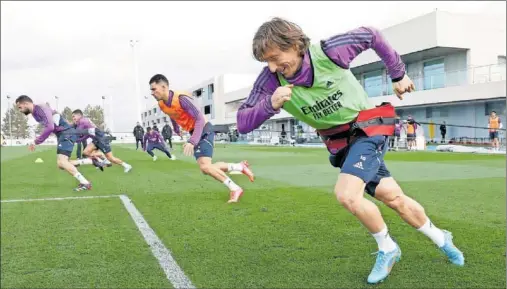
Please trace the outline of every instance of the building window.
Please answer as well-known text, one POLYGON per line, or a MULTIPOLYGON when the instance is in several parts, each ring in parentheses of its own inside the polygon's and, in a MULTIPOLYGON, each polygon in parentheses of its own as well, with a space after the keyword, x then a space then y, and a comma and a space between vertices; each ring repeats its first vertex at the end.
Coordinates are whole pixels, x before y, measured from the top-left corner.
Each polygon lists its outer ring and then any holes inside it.
POLYGON ((153 113, 156 114, 157 110, 156 112, 156 108, 153 108, 153 113))
POLYGON ((432 107, 426 107, 425 112, 426 110, 426 118, 432 118, 433 116, 433 112, 432 107))
POLYGON ((382 94, 382 72, 383 71, 380 70, 376 71, 364 74, 364 86, 365 90, 369 97, 374 97, 381 96, 382 94))
POLYGON ((149 115, 151 115, 151 111, 152 110, 148 111, 149 115))
POLYGON ((168 122, 167 117, 164 117, 164 122, 168 122))
POLYGON ((396 110, 396 113, 398 117, 402 118, 404 114, 404 110, 403 109, 400 109, 396 110))
POLYGON ((208 85, 208 100, 212 100, 213 96, 213 92, 214 88, 213 89, 213 84, 209 84, 211 85, 208 85))
POLYGON ((498 56, 498 64, 506 64, 506 56, 498 56))
POLYGON ((449 108, 447 106, 443 106, 439 108, 440 117, 448 117, 449 115, 449 108))
POLYGON ((144 117, 147 117, 147 112, 144 112, 144 117))
POLYGON ((157 121, 157 123, 161 124, 160 123, 160 118, 158 118, 157 121))
POLYGON ((386 74, 386 79, 387 91, 387 95, 392 95, 394 94, 392 81, 389 75, 390 74, 386 74))
POLYGON ((145 127, 145 122, 142 123, 143 127, 145 127))
POLYGON ((214 84, 213 83, 209 85, 209 89, 210 93, 214 93, 214 84))
POLYGON ((199 90, 195 90, 193 93, 193 96, 200 97, 202 94, 202 89, 197 89, 199 90))
POLYGON ((204 114, 206 115, 211 114, 211 105, 208 105, 204 107, 204 114))
POLYGON ((494 111, 498 114, 496 115, 505 115, 506 113, 506 103, 501 101, 499 102, 495 102, 491 101, 489 102, 485 102, 485 115, 489 116, 492 111, 494 111))
POLYGON ((431 89, 435 89, 445 87, 445 72, 444 59, 440 58, 435 60, 424 62, 423 75, 424 73, 424 89, 426 90, 431 89))

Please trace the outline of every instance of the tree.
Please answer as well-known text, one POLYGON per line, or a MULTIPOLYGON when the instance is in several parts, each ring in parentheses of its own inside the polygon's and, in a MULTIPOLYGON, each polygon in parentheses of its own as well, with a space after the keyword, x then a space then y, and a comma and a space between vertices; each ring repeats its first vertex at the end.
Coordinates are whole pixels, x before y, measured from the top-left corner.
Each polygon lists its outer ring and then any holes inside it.
POLYGON ((28 138, 30 135, 29 127, 27 118, 24 114, 20 113, 15 104, 7 111, 3 119, 2 133, 7 137, 11 137, 10 131, 11 129, 10 125, 10 121, 12 121, 12 137, 19 139, 28 138))
POLYGON ((72 122, 72 111, 69 107, 65 107, 61 114, 61 115, 70 125, 72 122))
POLYGON ((38 123, 35 126, 35 133, 36 135, 40 135, 43 131, 44 130, 44 126, 42 124, 38 123))
POLYGON ((98 105, 92 107, 91 105, 87 105, 84 111, 83 112, 85 117, 89 118, 97 127, 103 130, 105 129, 104 116, 104 112, 102 107, 98 105))

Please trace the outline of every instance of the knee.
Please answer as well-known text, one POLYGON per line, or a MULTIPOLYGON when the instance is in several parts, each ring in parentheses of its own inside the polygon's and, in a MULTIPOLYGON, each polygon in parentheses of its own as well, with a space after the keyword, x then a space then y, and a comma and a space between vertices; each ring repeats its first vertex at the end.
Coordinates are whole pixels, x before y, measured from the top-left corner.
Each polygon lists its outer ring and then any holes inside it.
POLYGON ((360 200, 360 196, 359 198, 353 194, 347 193, 347 191, 338 189, 335 189, 335 193, 338 201, 342 206, 353 214, 355 215, 359 208, 360 200))
POLYGON ((57 160, 57 165, 59 169, 63 170, 64 169, 64 165, 66 163, 62 160, 57 160))
POLYGON ((209 175, 211 173, 212 169, 212 165, 208 164, 202 164, 199 166, 202 173, 206 175, 209 175))
POLYGON ((392 209, 399 212, 399 211, 403 211, 407 204, 405 196, 402 193, 391 198, 382 200, 383 203, 392 209))

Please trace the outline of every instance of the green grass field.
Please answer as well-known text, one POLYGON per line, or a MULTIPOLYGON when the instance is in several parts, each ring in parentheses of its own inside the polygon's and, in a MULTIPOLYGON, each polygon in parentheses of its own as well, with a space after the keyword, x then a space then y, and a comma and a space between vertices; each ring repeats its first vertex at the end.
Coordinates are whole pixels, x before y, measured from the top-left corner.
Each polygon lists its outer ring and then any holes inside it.
MULTIPOLYGON (((326 149, 275 147, 216 146, 215 160, 235 162, 248 158, 257 180, 252 184, 243 175, 232 175, 233 179, 246 190, 239 204, 227 204, 228 192, 224 186, 201 174, 192 158, 183 156, 179 147, 175 149, 178 160, 172 162, 160 153, 156 163, 145 153, 125 145, 113 147, 115 154, 135 167, 127 176, 121 167, 113 167, 101 172, 90 166, 79 167, 80 171, 93 183, 93 190, 77 193, 72 191, 78 181, 56 168, 54 147, 41 148, 36 153, 28 153, 26 147, 1 147, 1 200, 125 194, 129 197, 196 287, 201 288, 365 288, 367 278, 375 259, 376 243, 359 222, 339 205, 332 191, 339 172, 328 164, 326 149), (34 163, 36 158, 42 158, 45 163, 34 163)), ((429 239, 406 224, 390 209, 379 203, 391 234, 398 242, 404 255, 385 282, 373 287, 384 288, 506 288, 506 156, 419 152, 405 153, 387 153, 386 164, 407 194, 422 203, 433 222, 438 226, 453 232, 455 244, 465 253, 466 265, 463 269, 452 266, 429 239)), ((99 198, 70 200, 1 203, 1 288, 172 288, 171 284, 119 198, 99 198)))

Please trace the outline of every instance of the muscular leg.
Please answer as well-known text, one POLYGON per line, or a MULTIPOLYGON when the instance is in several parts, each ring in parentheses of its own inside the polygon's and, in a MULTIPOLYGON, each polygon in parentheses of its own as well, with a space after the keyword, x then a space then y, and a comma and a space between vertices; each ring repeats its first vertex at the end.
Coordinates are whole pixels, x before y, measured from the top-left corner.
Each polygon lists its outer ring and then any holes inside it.
POLYGON ((80 182, 80 186, 74 190, 82 190, 91 188, 89 181, 85 178, 70 161, 69 158, 72 154, 74 143, 66 139, 63 140, 59 139, 58 145, 59 149, 57 151, 57 166, 61 169, 66 171, 80 182))
POLYGON ((401 188, 395 180, 391 177, 381 179, 375 191, 375 198, 379 200, 389 207, 397 212, 403 220, 413 227, 415 228, 419 228, 424 225, 428 218, 423 207, 418 202, 404 194, 401 188))
POLYGON ((114 156, 112 152, 109 152, 105 154, 105 157, 111 162, 118 165, 122 165, 123 167, 124 162, 120 159, 114 156))
POLYGON ((428 237, 444 252, 452 263, 456 265, 463 266, 464 264, 464 257, 462 252, 453 245, 451 233, 440 229, 433 224, 426 214, 424 208, 415 200, 405 195, 399 185, 392 177, 382 178, 375 190, 375 198, 381 201, 389 207, 397 212, 404 221, 428 237))
POLYGON ((363 180, 356 176, 345 173, 340 173, 334 190, 337 198, 341 205, 351 213, 358 218, 361 223, 365 226, 370 233, 374 234, 380 232, 386 225, 377 206, 372 202, 364 197, 365 184, 363 180))
POLYGON ((212 164, 212 159, 209 157, 198 157, 197 162, 202 173, 208 175, 212 177, 218 181, 223 183, 228 177, 224 172, 223 167, 224 166, 219 164, 225 164, 225 171, 227 171, 227 164, 223 163, 212 164))
POLYGON ((73 176, 78 172, 77 168, 73 164, 74 161, 70 161, 69 157, 67 156, 62 154, 58 154, 57 157, 57 164, 58 168, 64 170, 73 176))
MULTIPOLYGON (((368 278, 368 283, 375 284, 385 279, 389 274, 393 265, 401 256, 401 251, 390 235, 386 224, 382 216, 378 207, 371 201, 364 197, 365 188, 370 193, 372 184, 382 176, 390 173, 386 170, 379 170, 383 165, 383 157, 388 147, 387 141, 386 137, 378 136, 376 137, 362 137, 353 141, 349 149, 339 156, 339 158, 344 158, 340 173, 334 190, 339 203, 347 210, 357 218, 370 233, 377 243, 379 249, 375 264, 368 278)), ((340 160, 330 161, 334 165, 340 165, 340 160)))

